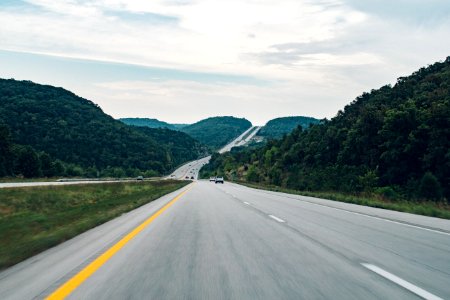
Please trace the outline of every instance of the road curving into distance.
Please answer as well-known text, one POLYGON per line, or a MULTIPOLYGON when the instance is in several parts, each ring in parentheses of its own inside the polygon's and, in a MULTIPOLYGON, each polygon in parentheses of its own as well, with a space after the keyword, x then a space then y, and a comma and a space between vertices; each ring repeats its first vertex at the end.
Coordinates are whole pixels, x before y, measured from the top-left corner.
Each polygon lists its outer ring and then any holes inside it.
MULTIPOLYGON (((211 156, 207 156, 198 160, 192 161, 185 164, 180 167, 173 172, 165 178, 182 179, 197 180, 200 169, 209 162, 211 156)), ((223 147, 217 152, 224 153, 230 151, 234 147, 238 146, 242 146, 250 142, 251 138, 254 137, 261 127, 259 126, 253 126, 248 129, 235 139, 223 147)))
POLYGON ((320 299, 450 299, 450 221, 396 212, 387 212, 379 209, 301 196, 257 190, 229 183, 218 185, 205 181, 198 181, 181 190, 161 198, 44 252, 0 273, 0 299, 55 299, 64 294, 69 299, 320 299))

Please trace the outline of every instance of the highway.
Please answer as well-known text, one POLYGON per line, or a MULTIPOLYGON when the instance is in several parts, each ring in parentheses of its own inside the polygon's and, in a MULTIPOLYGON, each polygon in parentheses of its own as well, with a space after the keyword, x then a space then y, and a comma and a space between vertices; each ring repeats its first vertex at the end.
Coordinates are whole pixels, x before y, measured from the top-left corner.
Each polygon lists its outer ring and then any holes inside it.
POLYGON ((0 273, 0 299, 59 299, 66 295, 68 299, 422 299, 450 299, 450 221, 307 197, 257 190, 229 183, 216 184, 205 181, 197 181, 179 191, 174 192, 91 230, 0 273))
POLYGON ((230 151, 233 147, 237 146, 241 146, 245 144, 245 140, 249 141, 249 139, 244 137, 248 136, 246 135, 254 131, 256 135, 256 132, 259 131, 260 127, 256 126, 252 126, 231 142, 222 148, 217 152, 221 153, 224 153, 230 151))
POLYGON ((248 144, 251 140, 259 131, 262 127, 263 126, 255 126, 251 128, 252 130, 246 132, 247 135, 242 136, 241 140, 236 142, 235 145, 236 146, 242 146, 248 144))
MULTIPOLYGON (((211 155, 197 160, 186 163, 178 168, 165 178, 168 179, 193 179, 198 180, 199 169, 209 162, 211 155)), ((219 149, 218 153, 224 153, 230 151, 234 147, 238 146, 242 146, 248 143, 255 134, 260 130, 261 126, 252 126, 226 145, 219 149)))

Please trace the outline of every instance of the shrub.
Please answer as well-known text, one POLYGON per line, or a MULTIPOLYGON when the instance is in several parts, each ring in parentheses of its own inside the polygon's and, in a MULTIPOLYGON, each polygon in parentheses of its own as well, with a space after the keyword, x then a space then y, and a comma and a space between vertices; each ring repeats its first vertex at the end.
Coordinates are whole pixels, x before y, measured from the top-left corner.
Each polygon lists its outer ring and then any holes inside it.
POLYGON ((441 199, 442 195, 442 189, 440 184, 437 178, 430 172, 426 172, 422 178, 420 182, 419 189, 419 196, 424 197, 422 198, 433 200, 437 200, 441 199))
POLYGON ((398 195, 392 187, 388 186, 384 187, 380 187, 375 189, 375 193, 387 199, 393 199, 398 198, 398 195))

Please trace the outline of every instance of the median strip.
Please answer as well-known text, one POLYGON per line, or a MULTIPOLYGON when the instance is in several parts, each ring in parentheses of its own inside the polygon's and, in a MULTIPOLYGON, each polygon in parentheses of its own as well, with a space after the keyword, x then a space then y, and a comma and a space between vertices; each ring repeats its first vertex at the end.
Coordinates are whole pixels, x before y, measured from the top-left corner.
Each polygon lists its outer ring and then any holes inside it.
POLYGON ((179 194, 150 217, 134 229, 114 245, 70 279, 58 288, 45 299, 49 300, 64 299, 68 296, 86 280, 98 270, 103 265, 110 259, 129 242, 143 230, 147 227, 159 216, 192 188, 192 184, 189 188, 179 194))

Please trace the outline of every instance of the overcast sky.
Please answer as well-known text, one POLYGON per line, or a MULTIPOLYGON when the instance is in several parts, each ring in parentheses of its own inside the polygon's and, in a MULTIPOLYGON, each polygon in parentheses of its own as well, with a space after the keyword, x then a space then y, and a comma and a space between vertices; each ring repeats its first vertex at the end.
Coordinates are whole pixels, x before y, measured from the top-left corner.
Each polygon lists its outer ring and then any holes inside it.
POLYGON ((275 117, 297 115, 330 118, 361 93, 395 81, 398 77, 408 75, 419 68, 444 59, 450 54, 450 0, 199 0, 0 0, 0 77, 26 80, 63 87, 100 105, 105 112, 115 117, 149 117, 177 123, 191 123, 210 116, 227 115, 245 117, 258 126, 275 117))

